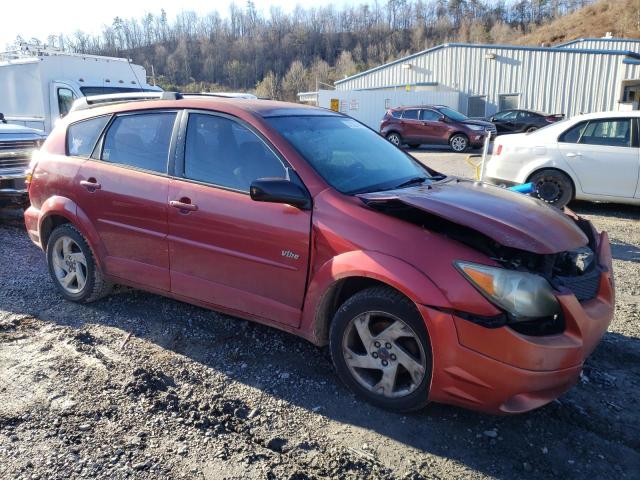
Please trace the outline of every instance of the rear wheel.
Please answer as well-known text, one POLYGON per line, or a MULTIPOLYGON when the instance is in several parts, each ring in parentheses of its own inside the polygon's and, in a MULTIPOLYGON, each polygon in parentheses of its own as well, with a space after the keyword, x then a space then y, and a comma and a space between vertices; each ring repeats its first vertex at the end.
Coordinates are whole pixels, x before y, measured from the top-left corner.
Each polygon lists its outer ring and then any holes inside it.
POLYGON ((402 140, 401 136, 397 133, 395 132, 391 132, 393 133, 388 134, 386 138, 390 142, 399 148, 402 144, 402 140))
POLYGON ((534 185, 534 192, 537 197, 547 203, 555 206, 561 208, 571 201, 574 195, 574 190, 573 185, 569 177, 562 171, 548 169, 537 172, 529 179, 534 185))
POLYGON ((56 228, 51 234, 47 243, 47 259, 50 275, 61 294, 68 300, 81 303, 86 303, 94 301, 108 294, 111 290, 111 284, 104 279, 102 274, 96 265, 93 254, 87 242, 77 229, 70 224, 63 224, 56 228))
POLYGON ((342 381, 360 397, 380 407, 396 411, 408 411, 422 408, 427 404, 432 370, 432 359, 429 338, 422 318, 412 302, 398 292, 386 287, 374 287, 359 292, 347 300, 338 310, 331 325, 330 346, 333 361, 337 372, 342 381))
POLYGON ((538 127, 532 126, 527 128, 526 128, 525 132, 528 133, 530 133, 535 131, 539 128, 538 127))
POLYGON ((457 134, 452 136, 449 142, 451 147, 454 151, 459 153, 466 151, 469 145, 469 141, 466 135, 462 134, 457 134))

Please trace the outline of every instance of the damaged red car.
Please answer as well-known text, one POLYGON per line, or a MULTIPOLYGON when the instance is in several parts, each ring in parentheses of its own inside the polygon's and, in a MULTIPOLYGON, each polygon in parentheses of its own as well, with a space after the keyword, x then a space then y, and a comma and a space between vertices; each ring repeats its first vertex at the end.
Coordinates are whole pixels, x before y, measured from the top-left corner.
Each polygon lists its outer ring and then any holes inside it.
POLYGON ((584 362, 604 334, 614 314, 614 287, 610 246, 606 233, 598 233, 586 219, 549 207, 538 200, 494 186, 446 176, 429 169, 367 127, 344 115, 318 108, 261 100, 237 100, 164 93, 160 99, 95 97, 77 102, 72 113, 58 124, 34 159, 28 179, 31 205, 24 216, 30 238, 45 251, 52 280, 62 296, 76 302, 91 302, 108 294, 113 284, 127 285, 270 325, 304 337, 318 346, 328 345, 339 377, 362 398, 387 409, 407 412, 437 401, 491 413, 522 413, 552 401, 576 383, 584 362))

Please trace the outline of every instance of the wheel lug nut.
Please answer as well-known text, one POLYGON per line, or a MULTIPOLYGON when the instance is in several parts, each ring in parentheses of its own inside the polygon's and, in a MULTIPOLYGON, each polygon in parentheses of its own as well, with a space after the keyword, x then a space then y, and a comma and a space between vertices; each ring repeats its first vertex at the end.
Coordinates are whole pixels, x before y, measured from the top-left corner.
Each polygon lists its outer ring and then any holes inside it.
POLYGON ((388 364, 389 363, 385 360, 382 360, 382 364, 383 366, 387 366, 388 364))
POLYGON ((391 344, 387 342, 385 345, 385 348, 389 349, 393 347, 392 346, 391 344))
POLYGON ((373 358, 378 358, 378 354, 377 352, 373 352, 372 355, 373 358))
POLYGON ((380 342, 376 341, 375 343, 374 341, 374 345, 377 349, 378 348, 381 346, 380 342))
POLYGON ((390 355, 391 360, 395 361, 396 360, 396 356, 395 354, 391 354, 391 357, 390 355))

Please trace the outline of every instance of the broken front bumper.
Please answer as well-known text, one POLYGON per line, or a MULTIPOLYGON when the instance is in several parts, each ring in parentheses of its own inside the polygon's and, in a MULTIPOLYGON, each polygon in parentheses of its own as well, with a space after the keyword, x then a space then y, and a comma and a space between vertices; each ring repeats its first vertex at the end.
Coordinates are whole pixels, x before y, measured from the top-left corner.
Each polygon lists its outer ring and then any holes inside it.
POLYGON ((452 315, 421 306, 420 310, 427 323, 431 338, 434 363, 430 400, 457 405, 490 413, 519 413, 537 408, 553 400, 569 389, 577 382, 585 359, 595 348, 606 331, 613 317, 614 307, 614 286, 610 246, 607 234, 602 232, 599 239, 598 256, 602 271, 597 296, 591 300, 580 303, 571 292, 560 292, 557 296, 563 311, 566 327, 564 333, 545 336, 530 336, 521 334, 507 327, 489 329, 452 315))

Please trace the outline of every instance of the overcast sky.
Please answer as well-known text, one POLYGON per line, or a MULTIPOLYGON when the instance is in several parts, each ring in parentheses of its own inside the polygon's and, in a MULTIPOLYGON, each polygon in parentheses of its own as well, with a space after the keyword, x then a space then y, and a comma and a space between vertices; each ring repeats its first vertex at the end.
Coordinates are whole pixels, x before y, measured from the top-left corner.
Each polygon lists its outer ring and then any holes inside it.
MULTIPOLYGON (((234 2, 230 0, 109 0, 97 2, 89 0, 3 0, 0 15, 0 51, 5 49, 7 43, 13 43, 18 34, 27 39, 35 37, 45 42, 48 35, 62 33, 69 34, 79 30, 89 33, 99 33, 104 24, 111 24, 114 17, 119 16, 124 18, 139 17, 149 12, 156 14, 164 7, 171 22, 180 10, 193 10, 199 13, 206 13, 216 10, 226 17, 231 2, 244 7, 246 0, 238 0, 234 2)), ((296 0, 253 0, 258 10, 267 14, 270 6, 277 5, 289 11, 299 4, 306 6, 332 3, 336 5, 350 3, 346 0, 316 0, 312 2, 296 0)))

